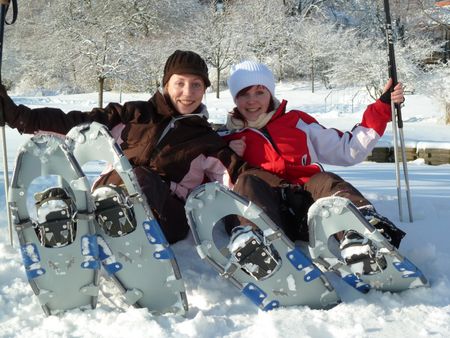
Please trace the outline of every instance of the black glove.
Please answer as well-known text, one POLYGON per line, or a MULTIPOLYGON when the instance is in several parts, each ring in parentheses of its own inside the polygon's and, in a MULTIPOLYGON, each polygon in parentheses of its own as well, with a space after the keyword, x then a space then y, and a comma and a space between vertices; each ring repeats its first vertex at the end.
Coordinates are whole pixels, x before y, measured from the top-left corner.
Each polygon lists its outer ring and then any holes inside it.
POLYGON ((391 104, 391 88, 390 88, 380 96, 380 100, 384 103, 389 104, 391 104))
MULTIPOLYGON (((390 88, 380 96, 380 100, 384 103, 389 104, 391 104, 391 87, 390 88)), ((402 103, 406 100, 404 98, 402 103)))
POLYGON ((1 106, 0 119, 0 126, 5 126, 5 123, 11 123, 14 118, 18 113, 17 112, 17 106, 13 101, 8 95, 4 85, 0 84, 0 102, 1 106))

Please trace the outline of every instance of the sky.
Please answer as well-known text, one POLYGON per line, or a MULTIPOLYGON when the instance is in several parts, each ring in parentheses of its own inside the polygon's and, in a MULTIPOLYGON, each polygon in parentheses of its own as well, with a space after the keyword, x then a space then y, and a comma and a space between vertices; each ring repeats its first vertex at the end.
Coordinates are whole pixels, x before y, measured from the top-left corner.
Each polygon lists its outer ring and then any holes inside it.
MULTIPOLYGON (((185 317, 174 315, 154 316, 145 309, 130 308, 124 303, 121 295, 106 274, 102 275, 98 306, 93 310, 72 310, 60 315, 45 317, 26 279, 15 233, 13 248, 9 244, 4 197, 4 188, 0 186, 0 337, 230 337, 268 336, 277 337, 444 337, 450 336, 450 227, 450 212, 448 206, 450 195, 450 165, 431 166, 418 159, 408 163, 414 223, 399 219, 394 164, 366 162, 350 167, 325 166, 325 168, 342 176, 358 188, 373 203, 380 213, 388 217, 407 233, 400 247, 400 252, 416 264, 430 281, 430 287, 414 289, 395 294, 372 291, 364 295, 347 286, 334 273, 328 276, 344 302, 329 310, 314 310, 299 306, 264 312, 258 309, 235 288, 217 275, 211 267, 198 256, 191 236, 173 246, 186 287, 190 310, 185 317)), ((288 108, 300 109, 310 113, 326 126, 347 130, 360 121, 365 106, 371 102, 362 89, 331 90, 321 89, 311 94, 308 83, 279 83, 275 92, 278 99, 288 99, 288 108)), ((407 97, 403 111, 405 140, 409 146, 424 142, 450 149, 450 126, 443 125, 443 109, 435 99, 412 93, 407 97)), ((39 97, 12 96, 15 102, 35 107, 47 106, 60 107, 67 111, 71 109, 89 110, 95 106, 97 94, 88 94, 39 97)), ((234 102, 225 90, 217 100, 214 93, 208 93, 205 98, 212 122, 223 122, 234 102)), ((27 138, 8 128, 6 132, 9 169, 13 170, 17 150, 27 138)), ((106 101, 147 99, 149 95, 135 94, 106 93, 106 101)), ((95 163, 85 169, 88 176, 94 178, 101 169, 95 163)), ((379 143, 392 143, 391 125, 379 143)), ((402 190, 403 212, 407 215, 404 185, 402 190)))

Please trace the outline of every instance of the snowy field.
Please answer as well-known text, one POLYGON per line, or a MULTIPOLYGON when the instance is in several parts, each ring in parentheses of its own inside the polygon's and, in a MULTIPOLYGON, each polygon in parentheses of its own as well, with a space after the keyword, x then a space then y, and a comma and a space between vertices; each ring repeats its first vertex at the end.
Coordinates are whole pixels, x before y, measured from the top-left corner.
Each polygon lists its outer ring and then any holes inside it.
MULTIPOLYGON (((328 311, 298 307, 279 309, 269 312, 262 312, 228 283, 220 279, 211 268, 200 260, 194 248, 192 236, 173 246, 186 284, 190 310, 186 317, 169 315, 154 317, 145 309, 127 308, 110 280, 103 278, 97 310, 84 311, 74 310, 58 316, 45 317, 26 279, 14 233, 15 247, 9 246, 3 184, 0 188, 0 337, 241 337, 450 337, 450 165, 426 166, 421 159, 408 164, 412 198, 414 223, 407 222, 406 200, 403 201, 405 220, 400 222, 398 213, 394 165, 365 162, 349 168, 327 166, 326 168, 339 174, 356 186, 373 202, 378 210, 408 233, 399 250, 420 267, 431 283, 431 287, 409 290, 400 294, 384 293, 373 291, 366 295, 359 294, 336 278, 333 282, 344 302, 328 311)), ((319 90, 312 95, 307 84, 278 84, 277 97, 289 100, 288 107, 301 109, 314 115, 325 126, 347 130, 360 120, 364 107, 370 100, 357 88, 340 91, 319 90)), ((432 99, 418 95, 409 95, 403 111, 405 140, 410 141, 439 142, 443 145, 450 144, 450 126, 443 125, 441 108, 432 99)), ((12 96, 16 102, 36 107, 45 106, 87 110, 96 105, 96 94, 38 97, 12 96)), ((227 111, 232 107, 232 101, 227 92, 223 92, 219 100, 210 92, 205 100, 209 108, 211 122, 223 122, 227 111)), ((7 128, 9 166, 12 170, 17 149, 27 137, 7 128)), ((147 94, 124 95, 124 100, 148 99, 147 94)), ((119 101, 119 93, 107 93, 106 100, 119 101)), ((390 125, 384 141, 391 142, 390 125)), ((96 175, 96 167, 89 174, 96 175)))

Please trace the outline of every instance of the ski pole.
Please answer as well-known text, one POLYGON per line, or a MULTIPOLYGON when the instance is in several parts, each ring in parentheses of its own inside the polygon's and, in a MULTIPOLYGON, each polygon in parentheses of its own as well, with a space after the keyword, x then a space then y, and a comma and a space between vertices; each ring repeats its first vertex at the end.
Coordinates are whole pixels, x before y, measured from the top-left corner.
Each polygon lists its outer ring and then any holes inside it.
MULTIPOLYGON (((4 184, 5 196, 5 202, 6 206, 9 237, 10 245, 13 246, 13 235, 12 222, 8 196, 9 196, 9 176, 8 163, 6 142, 5 127, 3 124, 0 128, 0 141, 2 145, 3 157, 4 184)), ((17 15, 17 0, 12 0, 13 8, 13 18, 11 23, 6 22, 6 14, 8 10, 10 4, 10 0, 0 0, 1 7, 0 8, 0 85, 2 82, 1 75, 1 71, 3 51, 3 47, 4 27, 5 23, 8 24, 12 24, 16 21, 17 15)), ((0 103, 0 120, 5 122, 3 107, 0 103)))
MULTIPOLYGON (((402 158, 403 170, 408 207, 409 215, 409 221, 413 222, 411 206, 411 200, 407 165, 403 129, 403 123, 400 104, 391 103, 393 132, 394 142, 394 154, 396 169, 396 178, 398 201, 400 221, 403 221, 403 216, 401 198, 401 189, 400 168, 398 154, 398 141, 400 141, 400 145, 402 158)), ((386 16, 386 36, 388 48, 389 60, 389 73, 393 83, 391 90, 391 92, 398 82, 397 75, 397 71, 395 59, 394 42, 390 11, 389 0, 384 0, 384 8, 386 16)))

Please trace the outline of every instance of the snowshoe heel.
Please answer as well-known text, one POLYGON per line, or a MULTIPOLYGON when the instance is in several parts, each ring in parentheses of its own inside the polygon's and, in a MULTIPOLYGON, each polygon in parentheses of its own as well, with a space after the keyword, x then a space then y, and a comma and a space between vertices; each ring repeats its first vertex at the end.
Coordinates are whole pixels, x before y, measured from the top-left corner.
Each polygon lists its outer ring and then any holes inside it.
POLYGON ((276 257, 275 252, 268 246, 264 245, 262 236, 257 233, 251 226, 241 226, 234 228, 230 242, 229 249, 232 254, 233 260, 243 268, 247 272, 257 280, 261 280, 270 276, 275 272, 281 263, 276 257))
POLYGON ((108 235, 112 237, 120 237, 130 233, 136 228, 136 222, 133 210, 133 205, 127 196, 123 188, 111 185, 99 187, 92 192, 96 207, 96 218, 99 225, 104 231, 108 235))
POLYGON ((75 205, 65 189, 58 187, 52 187, 34 195, 37 214, 37 222, 35 225, 41 244, 46 247, 62 247, 72 243, 76 234, 76 223, 72 217, 76 212, 75 205))

